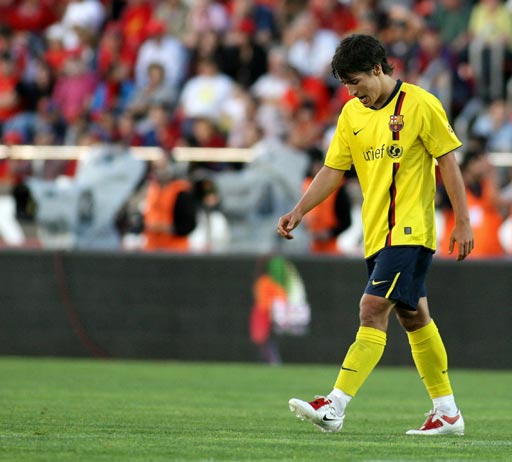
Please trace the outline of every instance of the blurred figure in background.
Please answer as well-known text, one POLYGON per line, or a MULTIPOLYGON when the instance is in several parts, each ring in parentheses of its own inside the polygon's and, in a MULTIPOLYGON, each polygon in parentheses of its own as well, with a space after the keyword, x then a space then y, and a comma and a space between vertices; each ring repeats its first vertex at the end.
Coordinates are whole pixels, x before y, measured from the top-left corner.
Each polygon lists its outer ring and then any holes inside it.
POLYGON ((228 251, 231 239, 231 235, 230 226, 225 216, 220 209, 220 198, 215 184, 210 178, 199 178, 194 181, 194 193, 197 204, 197 224, 195 228, 189 236, 190 250, 194 252, 205 253, 218 253, 228 251))
POLYGON ((471 129, 471 133, 475 136, 486 140, 485 145, 485 149, 489 152, 512 152, 512 115, 510 103, 502 99, 498 99, 490 103, 488 107, 477 116, 471 129))
POLYGON ((182 177, 176 164, 169 160, 167 156, 163 155, 153 165, 154 170, 151 174, 145 199, 144 212, 144 249, 150 251, 161 250, 179 252, 184 252, 189 250, 188 234, 196 227, 196 206, 192 190, 192 185, 189 179, 182 177))
POLYGON ((180 97, 179 106, 179 110, 185 122, 183 134, 186 136, 190 135, 192 119, 200 117, 204 117, 212 119, 220 119, 225 101, 231 97, 235 88, 234 81, 226 75, 220 72, 218 64, 213 57, 203 57, 198 62, 198 73, 187 81, 184 85, 180 97))
POLYGON ((253 288, 253 304, 250 317, 250 334, 251 340, 258 348, 260 359, 268 364, 280 364, 282 360, 278 345, 278 337, 284 335, 300 336, 305 334, 309 326, 311 315, 311 309, 307 299, 306 290, 302 279, 294 264, 281 256, 266 257, 257 263, 256 276, 253 288))
POLYGON ((505 87, 506 81, 511 74, 509 66, 512 61, 512 16, 507 7, 501 0, 480 0, 473 4, 469 21, 468 30, 471 42, 469 48, 469 61, 475 74, 476 79, 478 96, 486 101, 505 96, 505 87))
POLYGON ((148 37, 143 43, 138 50, 135 66, 135 80, 137 88, 143 88, 147 86, 149 79, 148 68, 154 63, 159 63, 164 69, 165 82, 177 92, 184 80, 186 75, 188 63, 188 58, 186 50, 182 42, 178 39, 168 34, 166 30, 166 25, 163 21, 151 20, 146 26, 145 31, 148 37))
MULTIPOLYGON (((461 170, 466 190, 467 201, 471 224, 474 233, 476 245, 469 258, 492 258, 504 256, 505 252, 500 242, 499 231, 504 221, 507 203, 501 196, 496 172, 490 163, 486 153, 482 148, 465 152, 461 165, 461 170)), ((438 205, 443 209, 444 226, 438 250, 439 256, 449 257, 449 249, 450 231, 453 227, 455 218, 445 190, 441 188, 438 198, 438 205)))
POLYGON ((88 108, 98 82, 98 76, 87 68, 86 64, 80 57, 74 56, 70 56, 64 61, 62 71, 57 77, 51 100, 60 112, 67 123, 72 123, 88 112, 88 108))
MULTIPOLYGON (((168 33, 182 41, 185 39, 187 30, 187 19, 189 12, 189 7, 190 3, 188 1, 180 0, 160 0, 155 6, 154 17, 166 24, 166 28, 168 33)), ((142 2, 146 4, 146 1, 142 2)))
MULTIPOLYGON (((351 217, 351 200, 345 186, 344 181, 332 194, 317 207, 304 217, 304 223, 307 230, 311 236, 311 252, 316 253, 320 253, 339 254, 340 252, 337 242, 339 235, 349 228, 352 222, 351 217)), ((310 150, 309 153, 311 157, 311 165, 309 173, 304 181, 303 188, 304 192, 308 189, 315 175, 319 172, 323 165, 324 159, 322 152, 318 150, 310 150)))

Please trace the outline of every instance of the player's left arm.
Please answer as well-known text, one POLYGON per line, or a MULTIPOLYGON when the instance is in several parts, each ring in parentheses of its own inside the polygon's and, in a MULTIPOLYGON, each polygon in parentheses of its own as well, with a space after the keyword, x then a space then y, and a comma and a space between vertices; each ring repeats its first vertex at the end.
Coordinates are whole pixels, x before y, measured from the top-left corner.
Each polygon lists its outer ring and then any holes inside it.
POLYGON ((457 260, 462 260, 468 256, 474 247, 474 238, 470 223, 469 214, 466 199, 465 188, 461 172, 454 154, 455 153, 451 152, 437 158, 441 176, 453 210, 455 218, 455 226, 450 236, 449 253, 453 253, 454 245, 457 242, 458 253, 457 260))

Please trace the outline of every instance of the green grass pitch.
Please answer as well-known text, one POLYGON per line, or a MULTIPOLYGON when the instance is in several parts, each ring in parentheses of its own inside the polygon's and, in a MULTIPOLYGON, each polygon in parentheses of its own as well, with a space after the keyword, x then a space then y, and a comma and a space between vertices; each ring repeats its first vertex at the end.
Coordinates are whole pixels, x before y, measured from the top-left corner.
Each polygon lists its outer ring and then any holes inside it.
POLYGON ((466 435, 429 438, 405 436, 405 430, 421 425, 430 402, 415 370, 411 368, 377 368, 350 406, 343 431, 336 434, 325 434, 290 413, 287 404, 289 397, 312 398, 314 394, 329 392, 337 373, 336 365, 286 365, 277 367, 255 364, 229 364, 138 361, 43 359, 27 358, 0 358, 0 461, 17 462, 55 462, 106 461, 110 462, 209 461, 365 461, 369 462, 386 461, 512 461, 512 371, 453 370, 450 374, 466 423, 466 435))

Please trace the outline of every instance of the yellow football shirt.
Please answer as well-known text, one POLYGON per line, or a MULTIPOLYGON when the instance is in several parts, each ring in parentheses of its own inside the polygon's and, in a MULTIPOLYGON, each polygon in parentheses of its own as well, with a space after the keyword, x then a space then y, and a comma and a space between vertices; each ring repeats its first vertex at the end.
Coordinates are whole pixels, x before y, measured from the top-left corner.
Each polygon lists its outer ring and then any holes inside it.
POLYGON ((436 190, 435 177, 435 159, 460 147, 461 143, 452 130, 443 107, 437 98, 418 86, 398 81, 395 89, 385 105, 379 109, 366 108, 356 97, 345 104, 339 117, 337 127, 326 156, 325 165, 333 169, 348 170, 354 165, 362 189, 363 199, 362 217, 364 233, 365 257, 370 257, 386 246, 418 245, 435 250, 436 244, 434 195, 436 190))

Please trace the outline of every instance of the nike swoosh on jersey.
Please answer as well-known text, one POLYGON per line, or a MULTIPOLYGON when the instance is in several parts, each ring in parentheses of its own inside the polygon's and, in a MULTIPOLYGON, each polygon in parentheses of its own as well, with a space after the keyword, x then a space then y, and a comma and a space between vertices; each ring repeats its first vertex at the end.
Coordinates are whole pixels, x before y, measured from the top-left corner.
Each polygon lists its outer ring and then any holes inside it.
POLYGON ((389 281, 386 280, 378 281, 375 280, 372 280, 371 282, 372 286, 375 286, 380 285, 389 281))
POLYGON ((356 131, 357 130, 353 130, 353 133, 355 137, 361 130, 363 130, 364 127, 360 129, 356 131))

